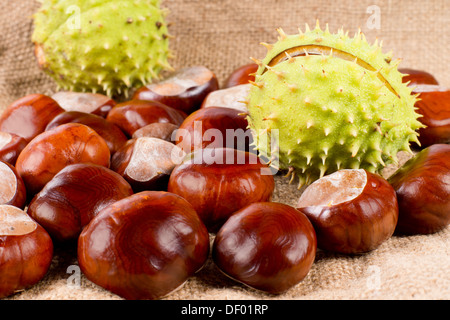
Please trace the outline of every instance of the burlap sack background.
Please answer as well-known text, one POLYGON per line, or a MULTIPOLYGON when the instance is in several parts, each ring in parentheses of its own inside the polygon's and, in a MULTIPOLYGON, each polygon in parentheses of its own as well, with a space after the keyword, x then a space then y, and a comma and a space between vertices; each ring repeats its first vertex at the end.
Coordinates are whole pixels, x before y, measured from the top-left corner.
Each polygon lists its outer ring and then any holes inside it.
MULTIPOLYGON (((248 57, 263 58, 266 49, 258 43, 276 41, 276 28, 281 27, 288 33, 296 33, 299 26, 303 28, 305 23, 314 26, 317 18, 324 25, 328 22, 331 32, 343 27, 353 33, 360 27, 370 42, 378 38, 383 40, 385 51, 393 50, 396 57, 404 59, 401 66, 426 70, 434 74, 442 85, 450 87, 450 56, 447 51, 450 40, 450 0, 421 1, 417 0, 352 1, 348 0, 338 1, 320 0, 310 1, 268 0, 251 1, 233 0, 196 1, 192 0, 166 0, 163 4, 172 11, 168 18, 173 24, 170 31, 176 38, 172 40, 171 47, 177 58, 171 63, 175 68, 199 64, 207 66, 215 72, 222 82, 235 67, 251 62, 248 57), (367 22, 373 12, 367 13, 368 7, 375 5, 380 11, 381 24, 379 29, 369 29, 367 22)), ((356 256, 337 255, 318 251, 315 263, 307 277, 298 285, 281 296, 270 296, 245 287, 230 280, 218 272, 210 260, 201 271, 167 299, 450 299, 450 293, 450 227, 439 233, 427 236, 393 237, 372 253, 356 256)), ((40 4, 33 0, 0 0, 0 108, 4 108, 18 98, 31 93, 50 93, 54 91, 54 83, 39 70, 35 61, 30 36, 32 31, 31 16, 40 4)), ((8 299, 121 299, 116 296, 96 286, 82 276, 78 279, 75 247, 56 247, 54 260, 48 275, 37 286, 13 296, 8 299)), ((294 185, 288 185, 282 177, 276 176, 277 184, 273 200, 294 205, 300 193, 294 185)), ((385 170, 385 176, 391 174, 395 168, 391 167, 385 170)))

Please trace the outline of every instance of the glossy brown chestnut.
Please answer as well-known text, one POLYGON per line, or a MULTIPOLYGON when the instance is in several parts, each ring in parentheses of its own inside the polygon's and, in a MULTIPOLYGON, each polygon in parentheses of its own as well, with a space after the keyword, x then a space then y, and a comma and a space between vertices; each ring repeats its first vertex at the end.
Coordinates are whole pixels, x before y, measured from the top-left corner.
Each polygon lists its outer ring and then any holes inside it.
POLYGON ((269 169, 255 154, 234 149, 226 148, 208 148, 197 150, 187 156, 183 162, 174 168, 169 180, 168 191, 180 195, 192 204, 194 208, 210 232, 216 232, 229 217, 233 213, 247 205, 256 202, 270 201, 274 190, 274 178, 269 169))
POLYGON ((52 261, 53 255, 53 244, 50 237, 44 228, 30 218, 22 209, 9 205, 0 205, 0 298, 8 297, 19 291, 29 288, 42 280, 47 273, 52 261))
POLYGON ((408 68, 400 68, 399 71, 400 72, 405 75, 402 80, 404 83, 411 82, 407 85, 412 86, 423 84, 437 85, 439 84, 436 78, 431 74, 425 71, 421 70, 414 69, 408 68))
POLYGON ((399 207, 399 217, 397 225, 396 232, 406 234, 431 234, 443 229, 450 224, 450 145, 444 144, 435 144, 419 152, 392 175, 387 179, 396 191, 399 207))
POLYGON ((413 89, 413 93, 417 93, 420 94, 419 99, 415 104, 416 110, 421 116, 418 120, 427 126, 424 128, 420 128, 418 132, 419 136, 418 138, 422 148, 433 144, 446 143, 450 143, 450 90, 443 87, 432 85, 419 85, 413 89))
POLYGON ((30 94, 10 104, 0 117, 0 131, 11 133, 18 135, 29 141, 44 131, 49 121, 53 119, 57 114, 64 112, 57 102, 48 96, 40 94, 30 94))
POLYGON ((172 143, 161 139, 149 137, 142 137, 135 139, 131 139, 120 149, 112 156, 110 168, 125 178, 130 184, 135 192, 147 190, 166 190, 170 174, 176 165, 181 163, 186 154, 179 148, 172 143))
POLYGON ((53 239, 59 242, 77 239, 81 231, 103 208, 117 201, 133 194, 131 186, 117 173, 103 166, 83 163, 67 166, 56 174, 32 200, 28 206, 27 213, 43 227, 44 227, 53 239))
POLYGON ((186 280, 202 268, 208 258, 209 250, 209 234, 193 208, 187 201, 176 195, 161 191, 145 191, 125 198, 103 209, 85 228, 80 235, 78 243, 78 259, 81 270, 88 279, 100 286, 126 299, 132 300, 155 299, 163 298, 184 284, 186 280))
POLYGON ((147 137, 152 137, 162 139, 171 142, 174 140, 173 135, 175 130, 179 128, 179 126, 174 124, 168 123, 152 123, 141 128, 137 130, 133 133, 132 138, 147 137))
POLYGON ((325 250, 347 254, 355 254, 367 252, 375 249, 385 241, 391 237, 394 232, 398 219, 398 206, 395 191, 387 181, 380 176, 361 169, 344 169, 323 177, 307 187, 302 194, 298 202, 297 207, 301 212, 305 213, 312 223, 316 231, 318 247, 325 250))
POLYGON ((225 274, 231 278, 255 289, 274 294, 283 293, 303 280, 309 272, 314 262, 317 248, 317 241, 315 231, 311 223, 305 215, 289 205, 271 202, 260 202, 251 204, 234 213, 219 230, 214 240, 212 252, 212 258, 218 268, 225 274))
POLYGON ((235 109, 219 107, 211 107, 198 110, 189 115, 180 126, 175 135, 175 144, 188 154, 196 149, 205 148, 217 148, 221 147, 233 148, 245 151, 250 151, 249 145, 253 142, 251 131, 247 129, 248 123, 245 115, 235 109))
POLYGON ((228 88, 217 90, 210 93, 205 99, 202 104, 201 108, 216 107, 225 107, 235 109, 243 113, 247 113, 247 108, 246 101, 252 85, 250 84, 244 84, 228 88))
POLYGON ((132 137, 133 133, 137 130, 151 123, 171 123, 180 126, 186 117, 186 114, 176 109, 155 101, 132 100, 117 104, 109 113, 106 119, 120 128, 128 137, 132 137))
POLYGON ((216 75, 210 70, 203 66, 194 66, 181 69, 170 76, 161 82, 149 84, 137 90, 132 99, 141 100, 159 101, 164 104, 189 114, 200 108, 203 100, 209 93, 218 89, 219 85, 216 75))
POLYGON ((0 161, 0 204, 5 204, 15 206, 22 209, 25 207, 27 196, 25 185, 21 177, 17 171, 14 166, 6 162, 0 161))
POLYGON ((18 156, 28 143, 24 138, 15 134, 11 133, 4 132, 0 132, 0 161, 8 162, 13 165, 15 165, 18 156))
POLYGON ((254 74, 258 69, 259 66, 255 63, 251 63, 242 66, 234 70, 229 76, 226 80, 224 84, 224 88, 229 88, 235 86, 249 83, 249 81, 255 81, 255 77, 254 74))
POLYGON ((58 172, 69 164, 82 163, 91 163, 109 167, 110 163, 110 151, 104 139, 97 134, 94 130, 83 124, 71 123, 67 123, 59 126, 51 130, 41 133, 28 144, 19 155, 16 164, 16 168, 24 182, 30 199, 44 187, 54 176, 58 172))
POLYGON ((51 96, 65 111, 76 111, 88 113, 97 115, 105 118, 111 109, 117 104, 115 100, 105 95, 97 93, 79 92, 62 91, 56 93, 51 96))
POLYGON ((67 111, 58 115, 47 125, 46 130, 50 130, 62 124, 71 123, 78 123, 86 125, 92 129, 104 139, 110 150, 111 154, 113 154, 125 144, 128 139, 124 132, 119 127, 100 116, 88 113, 76 111, 67 111))

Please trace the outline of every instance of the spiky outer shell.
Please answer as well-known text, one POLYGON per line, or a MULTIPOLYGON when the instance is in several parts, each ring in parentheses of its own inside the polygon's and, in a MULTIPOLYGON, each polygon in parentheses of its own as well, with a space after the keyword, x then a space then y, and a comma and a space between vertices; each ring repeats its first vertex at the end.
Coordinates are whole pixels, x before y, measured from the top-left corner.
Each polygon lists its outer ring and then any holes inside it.
POLYGON ((411 94, 411 89, 402 83, 403 76, 397 69, 398 61, 393 62, 390 55, 383 54, 378 44, 370 45, 360 31, 353 39, 343 32, 333 34, 317 25, 315 29, 288 36, 281 30, 278 42, 274 44, 264 44, 268 49, 268 54, 262 61, 254 60, 260 65, 248 98, 248 122, 255 138, 255 145, 262 157, 272 161, 280 170, 288 170, 299 177, 299 186, 310 183, 326 174, 345 168, 360 168, 379 173, 386 165, 397 161, 397 153, 402 150, 411 152, 409 145, 411 141, 418 142, 416 130, 423 126, 418 120, 414 107, 417 97, 411 94))
POLYGON ((157 78, 161 71, 170 68, 168 61, 170 56, 168 31, 165 19, 167 10, 161 8, 159 0, 114 1, 110 0, 43 0, 41 8, 34 14, 34 31, 32 36, 38 61, 41 66, 55 81, 62 90, 99 92, 111 95, 126 93, 129 88, 148 83, 157 78))

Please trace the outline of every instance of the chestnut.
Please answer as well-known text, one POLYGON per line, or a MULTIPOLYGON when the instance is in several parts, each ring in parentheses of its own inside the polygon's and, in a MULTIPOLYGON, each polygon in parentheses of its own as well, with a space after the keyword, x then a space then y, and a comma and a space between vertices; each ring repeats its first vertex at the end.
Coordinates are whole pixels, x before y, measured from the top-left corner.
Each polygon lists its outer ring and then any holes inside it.
POLYGON ((21 98, 9 105, 0 117, 0 131, 11 133, 21 136, 28 142, 44 131, 49 121, 53 119, 57 114, 64 112, 57 102, 48 96, 41 94, 32 94, 21 98))
POLYGON ((0 161, 8 162, 9 164, 15 165, 18 156, 28 143, 24 138, 18 135, 11 133, 4 132, 0 132, 0 161))
POLYGON ((142 137, 135 139, 131 139, 111 157, 111 169, 115 171, 125 178, 130 184, 135 192, 147 190, 166 190, 169 177, 174 167, 182 161, 185 156, 185 152, 170 142, 161 139, 150 137, 142 137))
POLYGON ((241 84, 233 87, 217 90, 210 93, 205 99, 202 104, 201 108, 216 107, 223 107, 232 108, 237 110, 243 113, 247 113, 247 108, 246 101, 252 85, 250 84, 241 84))
POLYGON ((71 123, 78 123, 83 124, 91 128, 103 138, 108 146, 112 155, 127 142, 128 138, 125 134, 119 127, 100 116, 93 114, 77 111, 67 111, 58 115, 47 125, 46 130, 50 130, 62 124, 71 123))
POLYGON ((68 123, 59 126, 51 130, 46 131, 40 134, 27 145, 20 154, 16 163, 16 168, 23 180, 25 184, 29 198, 33 196, 41 190, 61 169, 70 164, 88 162, 109 167, 110 163, 110 151, 104 139, 97 134, 94 130, 83 124, 72 123, 68 123))
POLYGON ((137 90, 133 97, 136 100, 143 100, 158 101, 164 104, 189 114, 200 108, 203 100, 209 93, 218 89, 219 85, 216 75, 210 70, 203 66, 193 66, 181 69, 171 75, 162 81, 146 85, 137 90))
POLYGON ((434 85, 438 85, 439 84, 437 80, 433 75, 428 72, 421 70, 414 69, 408 68, 401 68, 400 67, 399 72, 405 75, 402 80, 405 83, 409 83, 408 85, 413 87, 414 86, 424 84, 434 85))
POLYGON ((182 163, 174 168, 169 178, 168 191, 179 195, 190 202, 210 232, 214 233, 219 229, 232 213, 251 203, 258 202, 270 201, 274 190, 274 178, 268 166, 262 163, 256 154, 229 148, 206 148, 197 150, 186 156, 182 163))
POLYGON ((2 178, 0 181, 0 204, 5 204, 15 206, 22 209, 25 207, 27 196, 25 185, 22 179, 17 171, 14 166, 6 162, 0 161, 0 175, 2 178))
POLYGON ((431 85, 420 85, 413 89, 413 93, 419 93, 419 99, 415 104, 416 111, 422 116, 418 120, 426 126, 418 130, 419 135, 418 139, 422 148, 433 144, 450 143, 450 90, 441 86, 431 85))
POLYGON ((0 298, 8 297, 19 291, 26 289, 36 284, 44 278, 50 267, 53 256, 53 243, 49 235, 44 228, 37 223, 21 209, 10 205, 0 205, 0 298))
POLYGON ((301 212, 305 213, 312 223, 316 231, 318 247, 324 250, 347 254, 356 254, 368 252, 374 250, 391 237, 394 232, 398 219, 398 205, 395 190, 384 178, 377 174, 371 173, 363 169, 344 169, 318 179, 307 187, 298 200, 297 207, 301 212))
POLYGON ((235 86, 249 83, 249 81, 255 81, 255 77, 254 74, 258 69, 259 65, 255 63, 251 63, 239 67, 233 71, 232 72, 226 80, 224 84, 224 88, 229 88, 235 86))
POLYGON ((152 123, 137 130, 133 133, 132 138, 147 137, 152 137, 161 139, 172 142, 172 136, 175 130, 179 128, 179 126, 171 123, 152 123))
POLYGON ((210 147, 222 147, 233 148, 246 151, 250 150, 249 146, 253 140, 251 131, 247 130, 248 124, 246 117, 238 111, 234 109, 221 107, 210 107, 197 110, 188 116, 176 132, 175 137, 175 144, 181 148, 188 154, 196 149, 210 147))
POLYGON ((255 289, 273 294, 283 293, 303 280, 309 272, 314 262, 317 248, 317 241, 315 231, 311 223, 305 215, 291 206, 282 203, 268 202, 260 202, 251 204, 233 213, 217 233, 213 243, 212 256, 215 265, 226 275, 235 280, 255 289))
POLYGON ((410 234, 429 234, 437 232, 445 228, 450 222, 450 145, 446 144, 436 144, 425 148, 408 161, 392 175, 387 179, 396 192, 399 206, 399 216, 396 229, 396 233, 410 234))
POLYGON ((53 239, 59 242, 67 241, 76 239, 82 230, 103 208, 117 201, 133 194, 132 188, 124 178, 117 173, 103 166, 84 163, 80 163, 67 166, 57 173, 33 199, 28 206, 27 213, 43 227, 44 227, 53 239))
POLYGON ((117 104, 115 100, 105 95, 97 93, 83 92, 59 91, 61 92, 57 92, 51 96, 65 111, 76 111, 88 113, 97 115, 105 118, 111 109, 117 104))
POLYGON ((103 209, 82 231, 78 241, 78 260, 81 270, 89 280, 111 292, 118 295, 127 300, 161 299, 183 285, 187 279, 201 269, 207 260, 209 253, 209 234, 193 208, 187 201, 176 195, 162 191, 143 191, 120 200, 103 209))
POLYGON ((109 113, 106 119, 110 122, 116 124, 130 139, 135 131, 151 123, 171 123, 180 126, 186 117, 185 113, 156 101, 131 100, 129 101, 117 104, 109 113))

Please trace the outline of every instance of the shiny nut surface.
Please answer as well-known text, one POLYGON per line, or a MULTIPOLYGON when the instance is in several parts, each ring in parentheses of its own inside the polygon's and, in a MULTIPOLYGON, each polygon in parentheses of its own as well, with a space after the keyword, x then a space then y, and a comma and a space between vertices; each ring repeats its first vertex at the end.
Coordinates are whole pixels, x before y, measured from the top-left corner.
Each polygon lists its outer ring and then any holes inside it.
POLYGON ((394 232, 398 219, 398 206, 395 191, 389 183, 379 175, 368 172, 362 169, 344 169, 323 177, 307 187, 301 196, 296 207, 310 219, 316 231, 318 247, 325 250, 347 254, 358 254, 374 250, 391 237, 394 232))
POLYGON ((196 273, 205 263, 209 253, 209 234, 190 204, 180 197, 166 192, 158 191, 144 191, 121 200, 109 206, 93 219, 80 235, 78 243, 78 260, 81 269, 88 279, 108 290, 126 299, 159 299, 169 294, 174 290, 183 285, 188 278, 196 273))
POLYGON ((204 66, 194 66, 181 69, 160 82, 149 84, 139 89, 134 95, 133 99, 144 100, 158 101, 169 106, 189 114, 200 108, 203 100, 210 92, 217 90, 219 86, 217 78, 213 72, 204 66))
POLYGON ((427 127, 418 129, 419 136, 418 138, 422 148, 435 144, 444 143, 450 143, 450 89, 434 85, 419 85, 413 89, 413 93, 419 93, 419 102, 418 100, 415 105, 417 112, 422 116, 418 119, 427 127))
POLYGON ((129 137, 131 137, 135 131, 149 124, 158 122, 163 123, 171 123, 177 125, 179 125, 185 120, 186 114, 176 109, 155 101, 131 100, 116 105, 108 114, 106 119, 119 127, 129 137))
POLYGON ((245 151, 251 150, 249 146, 253 140, 250 130, 247 130, 248 123, 246 117, 239 111, 234 109, 221 107, 211 107, 198 110, 188 116, 180 126, 175 135, 175 144, 188 154, 196 149, 209 147, 210 148, 233 148, 245 151))
POLYGON ((0 132, 0 161, 2 161, 15 165, 18 156, 28 143, 24 138, 15 134, 11 133, 4 132, 0 132))
POLYGON ((307 217, 293 207, 280 203, 263 202, 251 204, 234 213, 221 228, 218 232, 213 242, 212 256, 215 263, 220 270, 233 279, 256 289, 274 294, 278 294, 286 291, 297 284, 305 278, 314 262, 317 248, 317 241, 314 229, 307 217))
POLYGON ((258 67, 259 66, 255 63, 251 63, 239 67, 232 72, 226 80, 224 86, 224 88, 229 88, 235 86, 249 83, 249 81, 254 81, 255 79, 254 73, 257 71, 258 67))
POLYGON ((210 232, 216 232, 232 213, 253 202, 270 201, 274 190, 274 176, 268 172, 268 167, 254 154, 234 149, 224 148, 208 148, 194 151, 179 165, 175 167, 169 179, 168 190, 183 197, 190 202, 210 232))
POLYGON ((46 126, 55 116, 64 111, 57 102, 48 96, 40 94, 32 94, 21 98, 11 104, 7 108, 2 114, 0 118, 0 131, 11 133, 18 135, 29 141, 44 131, 46 126))
POLYGON ((399 205, 399 217, 396 232, 407 234, 430 234, 444 229, 450 222, 450 145, 444 144, 436 144, 422 150, 395 172, 388 180, 396 191, 399 205))
POLYGON ((409 86, 413 87, 417 85, 424 84, 437 85, 439 84, 436 78, 430 73, 422 70, 407 68, 399 68, 399 72, 400 72, 406 75, 402 79, 404 83, 405 83, 409 82, 409 86))
POLYGON ((59 126, 51 130, 41 133, 26 146, 19 156, 16 163, 16 169, 24 181, 28 194, 32 197, 44 187, 61 169, 70 164, 88 162, 109 167, 110 163, 110 151, 105 141, 94 130, 83 124, 71 123, 67 123, 59 126))
POLYGON ((103 166, 90 164, 80 163, 67 166, 55 175, 45 186, 32 200, 28 206, 27 213, 42 226, 48 231, 52 238, 60 242, 76 239, 84 227, 105 207, 117 201, 133 194, 131 186, 117 173, 103 166))
POLYGON ((46 127, 46 131, 53 129, 60 125, 68 123, 76 123, 83 124, 91 128, 103 138, 109 147, 111 154, 113 154, 125 144, 128 139, 124 132, 119 127, 100 116, 89 113, 77 111, 66 111, 56 116, 46 127))
POLYGON ((0 298, 8 297, 21 290, 26 289, 36 284, 44 278, 48 271, 53 257, 53 243, 47 232, 21 209, 10 205, 0 205, 0 298))

